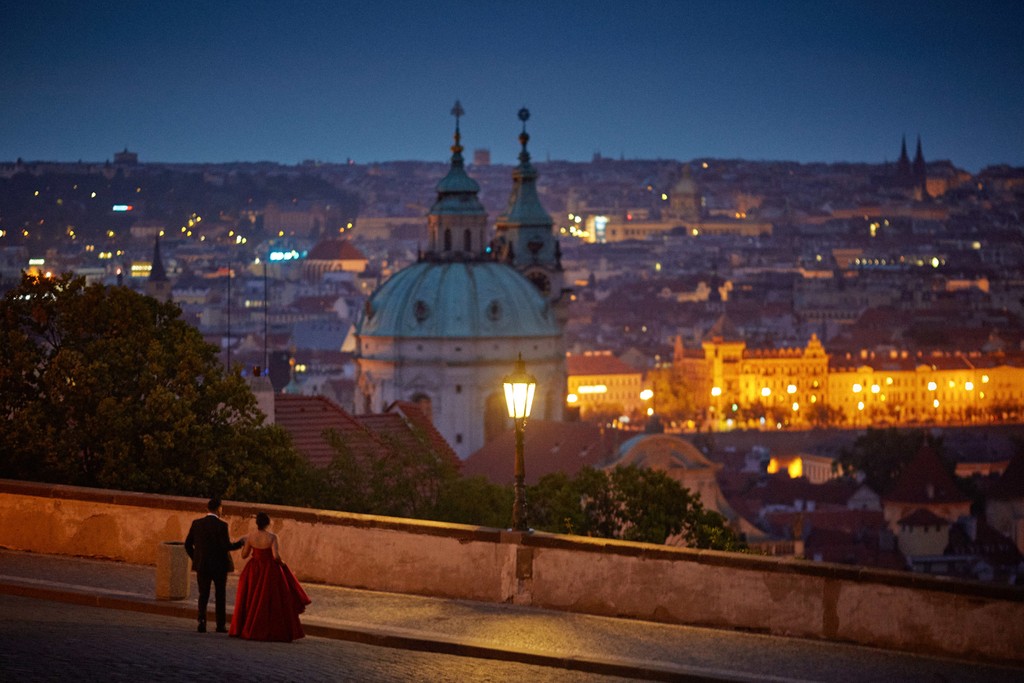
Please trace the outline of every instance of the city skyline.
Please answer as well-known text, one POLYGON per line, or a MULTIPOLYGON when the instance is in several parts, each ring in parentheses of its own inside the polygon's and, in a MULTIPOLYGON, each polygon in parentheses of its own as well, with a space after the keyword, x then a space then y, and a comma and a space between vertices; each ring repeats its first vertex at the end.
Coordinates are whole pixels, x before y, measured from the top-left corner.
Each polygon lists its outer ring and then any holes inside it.
POLYGON ((488 148, 495 163, 515 163, 520 107, 530 108, 531 150, 536 160, 588 161, 595 155, 633 159, 718 157, 807 162, 894 162, 904 135, 911 150, 920 135, 927 160, 947 159, 971 171, 998 164, 1024 165, 1024 87, 1024 50, 1014 33, 1024 17, 1024 5, 1002 1, 977 7, 955 2, 845 3, 835 6, 813 3, 571 2, 538 4, 447 2, 388 2, 376 7, 344 3, 228 3, 163 6, 132 3, 6 3, 0 34, 0 78, 5 85, 5 124, 0 131, 0 160, 104 161, 124 147, 137 152, 142 162, 322 161, 367 163, 400 160, 445 161, 453 100, 460 99, 467 112, 461 126, 466 149, 488 148))

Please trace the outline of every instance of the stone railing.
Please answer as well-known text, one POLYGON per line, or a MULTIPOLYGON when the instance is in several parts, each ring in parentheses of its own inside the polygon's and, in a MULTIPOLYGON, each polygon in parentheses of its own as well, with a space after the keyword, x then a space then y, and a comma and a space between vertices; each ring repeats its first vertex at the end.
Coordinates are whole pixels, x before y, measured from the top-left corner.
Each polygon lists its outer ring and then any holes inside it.
MULTIPOLYGON (((1024 589, 919 575, 785 559, 541 533, 526 534, 479 527, 285 507, 227 502, 223 509, 234 539, 254 529, 254 513, 261 509, 272 517, 271 529, 280 535, 283 557, 301 580, 347 587, 494 602, 506 602, 592 614, 845 642, 914 652, 1020 663, 1024 660, 1024 589)), ((154 566, 161 543, 183 539, 193 519, 205 513, 204 500, 0 480, 0 546, 23 551, 93 557, 154 566)))

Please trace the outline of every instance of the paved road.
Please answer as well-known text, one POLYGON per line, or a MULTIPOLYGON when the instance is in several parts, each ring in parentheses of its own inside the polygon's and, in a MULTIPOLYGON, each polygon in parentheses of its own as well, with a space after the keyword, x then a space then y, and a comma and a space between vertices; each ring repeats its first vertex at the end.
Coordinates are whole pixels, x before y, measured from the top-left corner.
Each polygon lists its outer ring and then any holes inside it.
POLYGON ((0 595, 0 678, 8 682, 55 681, 235 681, 355 681, 368 683, 401 681, 412 683, 525 681, 571 683, 608 682, 628 680, 542 666, 388 648, 310 636, 290 644, 243 641, 215 633, 199 634, 188 628, 183 620, 139 612, 114 610, 0 595))
MULTIPOLYGON (((190 680, 209 669, 216 672, 212 679, 387 681, 601 681, 632 679, 704 681, 800 681, 884 683, 895 681, 1018 683, 1024 680, 1024 668, 938 658, 840 644, 568 613, 524 607, 356 590, 315 584, 305 586, 314 602, 301 619, 310 637, 292 644, 263 644, 240 641, 215 633, 195 634, 194 597, 181 601, 154 600, 154 567, 0 550, 0 681, 91 679, 190 680)), ((228 594, 230 611, 237 576, 230 577, 228 594)))

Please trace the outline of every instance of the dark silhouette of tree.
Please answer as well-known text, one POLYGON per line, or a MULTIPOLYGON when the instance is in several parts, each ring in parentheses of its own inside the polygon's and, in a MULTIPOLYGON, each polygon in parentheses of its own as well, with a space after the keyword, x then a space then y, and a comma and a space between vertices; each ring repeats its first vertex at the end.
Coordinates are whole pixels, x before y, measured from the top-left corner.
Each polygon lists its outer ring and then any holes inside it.
POLYGON ((843 474, 852 476, 859 472, 863 473, 865 483, 877 493, 884 494, 890 490, 907 464, 911 461, 925 442, 941 454, 941 438, 934 437, 923 430, 902 430, 891 428, 882 430, 869 428, 864 435, 858 437, 850 447, 842 449, 837 460, 843 474))
POLYGON ((678 537, 689 547, 725 550, 741 550, 747 546, 729 527, 721 515, 704 507, 698 494, 694 494, 663 472, 630 465, 616 467, 609 471, 585 467, 572 479, 561 473, 547 475, 528 491, 531 527, 549 531, 664 544, 669 538, 678 537))
POLYGON ((217 359, 215 347, 204 342, 199 332, 182 321, 179 307, 122 288, 87 284, 81 277, 37 278, 27 276, 0 301, 0 450, 0 476, 104 488, 205 497, 213 494, 257 502, 283 502, 305 474, 305 462, 296 454, 285 431, 266 425, 249 386, 237 374, 226 374, 217 359))

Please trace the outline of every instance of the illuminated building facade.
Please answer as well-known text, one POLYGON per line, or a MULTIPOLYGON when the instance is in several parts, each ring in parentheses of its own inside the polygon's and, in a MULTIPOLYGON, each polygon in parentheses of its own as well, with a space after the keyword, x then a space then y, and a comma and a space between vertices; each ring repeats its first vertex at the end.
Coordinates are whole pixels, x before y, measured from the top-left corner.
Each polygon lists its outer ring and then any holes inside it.
POLYGON ((646 410, 646 402, 643 397, 643 373, 617 358, 609 351, 596 351, 579 354, 568 353, 566 357, 567 381, 567 401, 570 406, 579 409, 581 416, 585 418, 591 414, 608 412, 614 410, 616 419, 621 416, 636 417, 646 410))
POLYGON ((708 429, 846 426, 852 427, 974 424, 1019 420, 1024 414, 1024 357, 1001 353, 963 352, 926 355, 895 352, 886 355, 866 353, 853 357, 828 354, 814 334, 804 348, 749 349, 724 315, 703 339, 700 349, 688 348, 677 338, 673 366, 677 378, 697 396, 707 396, 703 419, 708 429))

